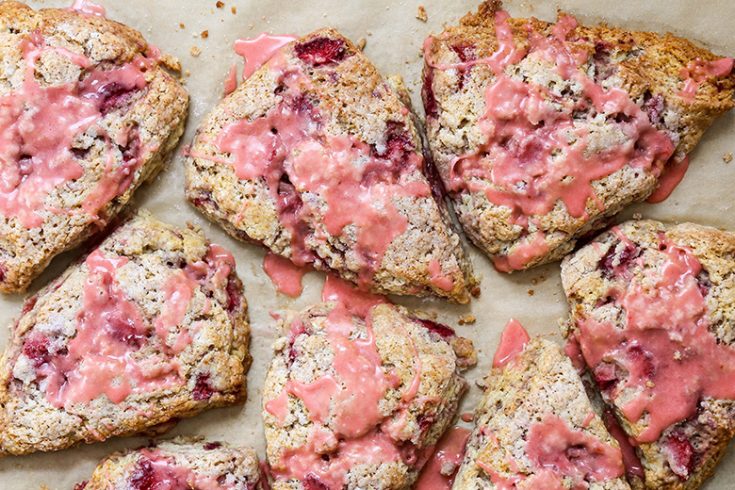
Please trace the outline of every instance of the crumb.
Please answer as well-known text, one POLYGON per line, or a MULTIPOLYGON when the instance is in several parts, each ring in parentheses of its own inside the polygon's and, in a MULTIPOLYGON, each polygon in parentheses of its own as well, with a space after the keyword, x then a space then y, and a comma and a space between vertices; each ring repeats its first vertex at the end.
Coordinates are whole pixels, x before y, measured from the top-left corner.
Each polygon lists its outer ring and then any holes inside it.
POLYGON ((201 54, 201 50, 200 48, 196 46, 192 46, 190 50, 190 55, 193 57, 197 57, 201 54))
POLYGON ((459 324, 462 325, 474 324, 476 321, 476 317, 472 314, 465 314, 460 317, 458 321, 459 324))
POLYGON ((220 9, 222 9, 225 5, 223 1, 218 0, 216 3, 216 7, 220 9))
POLYGON ((416 13, 416 18, 422 22, 427 22, 428 18, 428 16, 425 8, 423 5, 419 5, 418 8, 417 15, 416 13))
POLYGON ((725 153, 722 157, 722 161, 723 159, 724 163, 729 163, 733 161, 733 153, 729 152, 727 153, 725 153))
POLYGON ((360 38, 357 43, 357 48, 361 51, 363 51, 364 50, 367 43, 366 39, 363 37, 364 38, 360 38))
POLYGON ((528 295, 530 296, 534 296, 535 292, 533 289, 529 289, 527 292, 528 295))
POLYGON ((190 77, 191 75, 191 71, 188 69, 184 71, 184 76, 186 77, 190 77))
POLYGON ((643 217, 641 213, 636 212, 636 213, 633 214, 632 217, 634 220, 641 220, 643 217))
POLYGON ((209 37, 209 33, 208 30, 203 30, 205 31, 202 31, 200 36, 201 36, 202 39, 207 39, 209 37))
POLYGON ((185 25, 185 24, 182 22, 179 23, 179 28, 183 30, 183 28, 184 30, 186 26, 185 25))
POLYGON ((231 12, 233 15, 237 14, 237 8, 236 6, 232 6, 231 8, 231 12))

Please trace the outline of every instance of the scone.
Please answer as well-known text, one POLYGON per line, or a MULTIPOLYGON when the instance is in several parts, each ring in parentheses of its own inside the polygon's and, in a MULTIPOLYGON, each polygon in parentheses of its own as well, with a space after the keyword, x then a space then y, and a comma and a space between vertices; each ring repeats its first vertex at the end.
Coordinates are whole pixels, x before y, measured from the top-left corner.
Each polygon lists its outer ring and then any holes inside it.
POLYGON ((11 340, 0 362, 0 455, 59 450, 81 442, 101 441, 114 436, 134 434, 178 418, 194 415, 208 408, 232 404, 245 398, 245 374, 250 362, 247 308, 232 256, 226 249, 208 242, 196 229, 178 229, 158 221, 143 212, 113 232, 101 245, 37 295, 28 299, 17 322, 12 327, 11 340))
MULTIPOLYGON (((484 397, 475 412, 475 427, 468 441, 464 460, 455 479, 453 488, 458 490, 503 489, 515 488, 532 490, 547 489, 628 489, 622 455, 617 442, 611 437, 587 396, 583 383, 569 359, 554 342, 540 338, 529 340, 526 335, 526 344, 508 351, 502 364, 496 361, 486 381, 484 397)), ((511 323, 510 328, 523 328, 511 323)))
POLYGON ((711 474, 735 432, 735 317, 735 234, 689 223, 672 226, 653 221, 632 221, 611 229, 562 262, 563 285, 573 315, 566 334, 595 379, 605 401, 612 406, 620 424, 635 446, 643 468, 646 488, 697 489, 711 474))
POLYGON ((152 490, 156 489, 175 490, 204 489, 212 490, 219 489, 246 490, 265 489, 267 483, 260 470, 257 454, 253 449, 234 447, 218 442, 209 442, 199 438, 180 437, 169 441, 162 442, 140 449, 114 453, 100 463, 88 481, 76 485, 75 490, 152 490))
POLYGON ((453 230, 438 192, 432 193, 431 164, 422 157, 422 140, 407 104, 406 90, 398 79, 393 86, 383 79, 371 62, 348 40, 332 29, 323 29, 287 44, 219 104, 200 126, 187 163, 187 195, 192 204, 236 238, 259 243, 300 266, 309 265, 317 269, 328 270, 373 292, 423 296, 434 295, 465 303, 478 286, 458 236, 453 230))
POLYGON ((99 230, 124 207, 139 186, 156 175, 182 134, 188 107, 188 93, 166 70, 177 67, 175 60, 161 55, 155 47, 149 45, 137 31, 98 15, 70 9, 43 9, 36 11, 20 3, 5 0, 0 6, 0 142, 0 292, 21 292, 46 267, 53 257, 74 247, 99 230))
POLYGON ((686 40, 667 34, 628 31, 604 25, 584 27, 569 15, 561 14, 555 24, 529 19, 509 18, 497 0, 483 2, 477 13, 465 16, 460 23, 425 41, 424 98, 429 146, 463 228, 473 242, 492 258, 500 271, 520 270, 562 258, 574 248, 576 240, 603 225, 603 221, 629 204, 647 199, 661 201, 685 174, 688 155, 715 118, 733 107, 735 86, 732 58, 720 58, 686 40))
POLYGON ((451 328, 417 316, 400 307, 363 297, 341 298, 332 295, 324 298, 331 301, 311 307, 300 313, 287 313, 280 320, 284 335, 274 343, 275 355, 267 374, 263 391, 263 413, 268 459, 274 479, 273 490, 346 489, 370 488, 377 490, 410 489, 438 440, 453 419, 459 399, 466 387, 460 370, 476 361, 471 341, 455 336, 451 328))

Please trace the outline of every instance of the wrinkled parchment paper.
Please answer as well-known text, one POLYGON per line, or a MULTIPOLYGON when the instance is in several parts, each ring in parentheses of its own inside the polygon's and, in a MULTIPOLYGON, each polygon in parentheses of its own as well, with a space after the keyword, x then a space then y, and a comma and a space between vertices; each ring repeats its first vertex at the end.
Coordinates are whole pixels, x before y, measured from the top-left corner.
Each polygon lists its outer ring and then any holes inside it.
MULTIPOLYGON (((401 73, 412 91, 415 107, 420 108, 420 47, 427 34, 440 31, 443 23, 453 23, 468 10, 475 9, 479 0, 276 0, 272 1, 224 0, 224 8, 216 8, 216 0, 99 0, 109 17, 137 28, 153 43, 181 60, 192 100, 191 113, 183 144, 190 142, 197 124, 221 97, 225 75, 236 57, 231 48, 235 38, 256 36, 260 32, 304 34, 321 26, 333 26, 355 41, 366 38, 366 52, 384 74, 401 73), (422 2, 429 16, 426 23, 416 20, 417 8, 422 2)), ((262 269, 263 249, 234 241, 190 208, 184 200, 182 156, 179 152, 155 182, 138 192, 134 205, 147 208, 164 221, 181 225, 191 222, 201 225, 209 238, 233 250, 250 307, 253 364, 248 375, 249 395, 245 405, 211 411, 179 423, 169 435, 202 435, 240 445, 253 445, 264 455, 264 443, 259 413, 261 388, 276 332, 269 311, 286 308, 302 308, 319 300, 323 274, 307 273, 304 294, 295 301, 277 294, 262 269)), ((501 331, 508 318, 517 317, 532 334, 545 334, 560 338, 556 327, 567 311, 560 284, 558 263, 510 276, 495 272, 488 259, 473 248, 472 257, 476 271, 482 278, 482 296, 466 308, 432 300, 398 299, 401 304, 437 312, 441 321, 455 326, 460 315, 470 313, 477 317, 477 324, 457 327, 458 333, 474 340, 479 352, 479 365, 467 374, 472 385, 461 411, 472 410, 481 392, 473 383, 487 373, 501 331)), ((605 22, 631 29, 667 31, 696 40, 721 55, 735 56, 735 1, 731 0, 506 0, 506 7, 512 15, 553 19, 557 8, 570 12, 584 22, 605 22)), ((735 230, 735 216, 732 212, 735 161, 726 164, 724 156, 735 151, 735 111, 716 122, 694 153, 688 175, 667 202, 657 205, 640 205, 626 211, 621 218, 639 212, 645 217, 677 222, 690 221, 735 230)), ((0 459, 0 489, 72 489, 75 482, 88 478, 99 459, 114 451, 143 444, 143 438, 121 438, 60 452, 0 459)), ((0 298, 0 348, 4 348, 12 319, 19 314, 22 297, 4 296, 0 298)), ((706 489, 735 489, 735 451, 731 450, 706 489)), ((49 270, 32 286, 34 291, 57 275, 77 254, 73 252, 56 259, 49 270)), ((69 6, 72 1, 30 1, 33 7, 69 6)))

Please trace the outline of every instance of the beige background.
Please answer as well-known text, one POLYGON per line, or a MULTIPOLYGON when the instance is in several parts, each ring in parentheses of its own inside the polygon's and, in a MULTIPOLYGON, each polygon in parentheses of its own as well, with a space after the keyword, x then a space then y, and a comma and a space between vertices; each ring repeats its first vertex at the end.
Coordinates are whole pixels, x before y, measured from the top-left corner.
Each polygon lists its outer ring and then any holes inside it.
MULTIPOLYGON (((250 37, 262 32, 303 34, 323 26, 334 26, 354 40, 367 39, 366 52, 384 74, 401 73, 413 91, 414 103, 419 107, 420 45, 429 32, 438 32, 444 22, 454 22, 465 12, 476 7, 478 0, 405 0, 396 2, 371 0, 272 1, 224 0, 226 8, 216 9, 216 0, 100 0, 111 18, 133 26, 164 51, 179 57, 188 76, 184 77, 192 97, 190 120, 183 142, 188 143, 198 122, 220 97, 227 68, 236 58, 230 47, 237 37, 250 37), (418 5, 423 2, 430 18, 424 24, 415 18, 418 5), (202 54, 194 58, 189 51, 196 45, 202 54), (203 30, 210 32, 206 40, 199 36, 203 30)), ((263 250, 233 241, 187 206, 183 197, 182 157, 178 154, 156 181, 138 193, 136 205, 148 208, 161 219, 182 225, 188 221, 201 225, 209 237, 234 251, 251 310, 253 365, 249 373, 249 396, 246 405, 212 411, 178 424, 171 434, 200 434, 242 445, 253 445, 263 454, 263 439, 259 416, 260 388, 269 359, 275 329, 268 311, 284 308, 300 308, 318 300, 323 276, 317 272, 306 275, 304 295, 295 301, 276 294, 262 269, 263 250)), ((532 333, 557 334, 556 324, 567 314, 556 264, 508 277, 495 272, 486 258, 473 249, 472 256, 476 271, 482 278, 482 296, 467 307, 452 306, 439 301, 402 299, 401 303, 438 312, 442 321, 454 326, 459 315, 470 311, 479 318, 475 325, 458 327, 458 333, 473 339, 479 350, 480 364, 467 375, 472 382, 486 373, 503 325, 511 316, 520 319, 532 333)), ((720 54, 735 55, 735 0, 611 0, 506 1, 510 14, 552 19, 558 6, 587 22, 603 21, 633 29, 668 31, 696 40, 720 54)), ((717 122, 692 156, 692 165, 683 183, 667 202, 656 206, 641 205, 624 213, 640 212, 646 217, 675 221, 689 220, 735 230, 735 215, 731 215, 735 163, 725 164, 723 154, 735 151, 735 111, 717 122)), ((71 489, 74 483, 88 477, 98 460, 114 450, 138 445, 144 440, 130 437, 61 452, 0 460, 0 489, 38 489, 43 483, 52 489, 71 489)), ((0 297, 0 347, 6 343, 11 320, 19 313, 22 297, 0 297)), ((735 452, 731 450, 707 490, 735 488, 735 452)), ((75 256, 73 252, 57 259, 47 273, 33 285, 36 290, 57 273, 75 256)), ((472 410, 480 392, 473 383, 462 410, 472 410)), ((63 1, 31 1, 32 6, 68 6, 71 2, 63 1)))

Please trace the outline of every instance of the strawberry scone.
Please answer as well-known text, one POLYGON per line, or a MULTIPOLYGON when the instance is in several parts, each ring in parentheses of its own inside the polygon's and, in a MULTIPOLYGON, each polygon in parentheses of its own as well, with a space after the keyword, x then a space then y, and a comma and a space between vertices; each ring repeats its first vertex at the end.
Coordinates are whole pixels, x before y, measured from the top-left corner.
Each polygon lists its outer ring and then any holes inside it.
POLYGON ((298 313, 286 313, 280 321, 284 334, 274 345, 275 355, 267 375, 263 392, 263 411, 268 459, 274 479, 273 490, 323 489, 332 490, 369 488, 379 490, 411 488, 432 449, 454 417, 459 399, 467 387, 460 371, 476 362, 474 347, 469 340, 456 336, 451 328, 413 314, 378 297, 356 292, 350 284, 329 276, 323 297, 325 302, 298 313))
POLYGON ((555 24, 534 19, 511 19, 497 0, 483 2, 477 13, 465 15, 460 24, 426 40, 423 96, 428 138, 433 158, 461 223, 471 240, 493 259, 497 269, 508 272, 525 269, 559 259, 572 250, 577 239, 602 226, 604 221, 627 205, 647 199, 653 202, 664 200, 685 174, 688 155, 714 120, 734 106, 735 78, 732 58, 720 58, 683 38, 647 32, 632 32, 604 25, 584 27, 568 14, 560 14, 555 24))
POLYGON ((195 438, 180 437, 169 441, 160 442, 144 448, 112 454, 100 463, 89 480, 76 485, 74 490, 189 490, 193 489, 220 490, 264 490, 268 488, 266 479, 261 473, 257 453, 251 448, 232 447, 223 443, 195 438))
POLYGON ((245 375, 250 362, 247 308, 232 255, 220 246, 209 243, 196 229, 179 229, 162 223, 143 212, 119 228, 85 258, 36 295, 27 299, 20 317, 12 327, 10 343, 0 361, 0 455, 59 450, 81 442, 101 441, 113 436, 128 435, 215 407, 237 403, 245 398, 245 375))
POLYGON ((188 92, 166 71, 178 65, 173 59, 163 56, 135 30, 105 18, 100 8, 92 9, 82 2, 83 9, 43 9, 36 11, 21 3, 7 1, 0 3, 0 61, 3 67, 0 77, 0 292, 22 292, 56 255, 74 247, 99 230, 124 207, 139 186, 156 175, 182 134, 188 107, 188 92))
POLYGON ((530 339, 521 325, 512 319, 504 332, 493 362, 493 370, 487 378, 484 396, 475 413, 475 428, 469 438, 463 462, 455 479, 453 488, 460 490, 503 489, 551 490, 556 489, 628 489, 620 446, 609 433, 587 396, 583 383, 572 363, 557 344, 541 338, 530 339))
POLYGON ((565 333, 570 341, 569 348, 589 369, 604 399, 610 406, 635 449, 642 468, 639 485, 647 488, 696 489, 710 476, 735 432, 735 308, 735 282, 735 234, 693 224, 669 226, 653 221, 632 221, 613 228, 562 262, 562 282, 573 315, 565 333))
POLYGON ((200 126, 187 162, 187 195, 191 203, 235 237, 259 243, 297 265, 330 271, 372 292, 425 296, 434 295, 465 303, 478 286, 458 235, 452 229, 436 178, 432 183, 432 165, 423 158, 421 137, 408 106, 407 92, 399 79, 385 81, 370 61, 348 40, 332 29, 323 29, 301 38, 263 35, 255 39, 238 41, 235 48, 247 58, 245 81, 219 104, 200 126))

